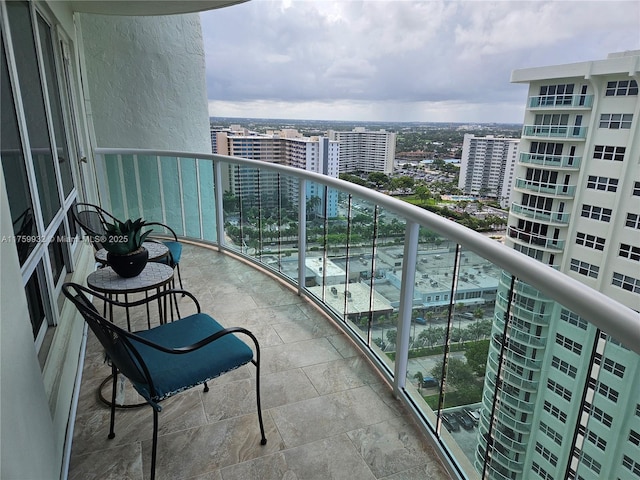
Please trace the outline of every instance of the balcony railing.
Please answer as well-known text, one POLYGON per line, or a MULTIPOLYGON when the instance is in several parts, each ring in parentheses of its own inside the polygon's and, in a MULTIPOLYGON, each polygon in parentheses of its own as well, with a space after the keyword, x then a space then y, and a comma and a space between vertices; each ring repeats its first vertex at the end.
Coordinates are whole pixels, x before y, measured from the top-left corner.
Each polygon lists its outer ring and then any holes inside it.
POLYGON ((555 211, 547 211, 534 208, 513 203, 510 208, 511 212, 530 218, 537 221, 542 221, 548 223, 567 225, 570 219, 570 214, 565 212, 555 211))
POLYGON ((567 185, 529 180, 521 178, 516 178, 515 188, 523 189, 528 191, 561 197, 572 197, 575 195, 576 185, 567 185))
POLYGON ((558 109, 583 108, 587 109, 592 107, 594 95, 574 94, 576 95, 553 95, 531 96, 528 100, 528 107, 531 108, 558 109))
MULTIPOLYGON (((137 217, 165 222, 186 239, 214 245, 222 252, 235 255, 273 274, 326 312, 369 358, 435 444, 443 461, 455 477, 481 478, 474 464, 495 472, 495 449, 490 448, 479 464, 474 442, 459 443, 440 420, 445 411, 484 402, 483 416, 491 421, 492 401, 506 401, 502 394, 483 396, 481 384, 474 400, 456 400, 456 383, 447 366, 453 346, 504 333, 494 326, 492 332, 480 331, 485 318, 492 319, 496 308, 549 324, 551 312, 571 312, 640 352, 640 317, 634 311, 555 270, 497 242, 428 211, 364 187, 290 167, 218 155, 114 149, 96 149, 97 181, 102 205, 121 218, 137 217), (511 300, 530 290, 555 302, 543 319, 511 300), (417 384, 418 374, 438 376, 440 388, 426 390, 417 384), (421 360, 436 366, 425 372, 421 360), (498 297, 497 289, 507 289, 512 288, 498 297)), ((541 364, 508 349, 499 361, 521 362, 527 367, 539 369, 541 364)), ((517 422, 495 409, 500 422, 527 434, 529 425, 517 422)), ((514 398, 522 410, 531 411, 534 405, 514 398)))
POLYGON ((562 251, 564 248, 565 241, 563 240, 548 238, 546 236, 533 233, 510 226, 508 229, 508 233, 509 237, 520 241, 530 245, 534 245, 549 250, 558 251, 562 251))
POLYGON ((522 135, 529 137, 561 138, 574 139, 586 139, 587 127, 572 125, 524 125, 522 135))
POLYGON ((542 154, 541 154, 521 152, 520 155, 520 163, 533 164, 548 167, 574 170, 578 170, 580 166, 582 157, 576 156, 542 154))

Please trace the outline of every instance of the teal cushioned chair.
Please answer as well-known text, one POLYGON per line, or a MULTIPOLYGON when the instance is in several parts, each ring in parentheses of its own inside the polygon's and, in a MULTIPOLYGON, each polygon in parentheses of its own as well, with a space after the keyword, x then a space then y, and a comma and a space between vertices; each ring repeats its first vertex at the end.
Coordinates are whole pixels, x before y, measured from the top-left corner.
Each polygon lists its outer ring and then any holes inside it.
POLYGON ((165 296, 181 293, 194 301, 198 313, 143 331, 133 333, 123 329, 102 317, 87 296, 91 296, 117 306, 126 306, 76 283, 65 283, 62 288, 63 294, 73 302, 104 348, 112 366, 113 382, 109 439, 114 438, 117 379, 119 372, 129 379, 135 389, 153 409, 153 434, 151 468, 151 479, 155 479, 155 471, 158 435, 158 414, 162 409, 159 402, 176 394, 202 384, 206 393, 209 389, 206 382, 250 362, 256 366, 256 386, 257 408, 262 445, 266 445, 260 398, 260 351, 258 341, 251 332, 241 327, 225 328, 208 315, 200 313, 200 307, 194 296, 188 292, 177 290, 169 290, 136 302, 129 302, 128 306, 142 305, 160 299, 165 296), (236 334, 246 335, 253 341, 255 352, 240 338, 236 334))

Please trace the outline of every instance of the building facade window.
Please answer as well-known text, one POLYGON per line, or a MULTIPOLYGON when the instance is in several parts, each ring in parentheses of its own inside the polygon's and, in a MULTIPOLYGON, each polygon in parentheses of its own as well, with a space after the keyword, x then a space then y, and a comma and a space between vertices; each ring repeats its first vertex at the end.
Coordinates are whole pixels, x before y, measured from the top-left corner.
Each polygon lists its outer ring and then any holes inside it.
POLYGON ((604 238, 581 232, 576 232, 576 244, 584 246, 590 248, 598 250, 603 251, 606 241, 604 238))
POLYGON ((556 343, 560 345, 578 355, 580 355, 582 347, 580 343, 575 342, 572 340, 556 332, 556 343))
POLYGON ((632 193, 633 196, 640 196, 640 183, 639 181, 635 181, 637 182, 634 182, 632 193))
POLYGON ((580 456, 580 460, 582 464, 586 466, 588 468, 596 473, 600 473, 601 469, 602 468, 600 463, 591 457, 591 456, 584 452, 582 452, 580 456))
POLYGON ((570 390, 564 387, 558 383, 548 378, 547 383, 548 389, 552 391, 561 397, 570 402, 572 394, 570 390))
POLYGON ((576 378, 577 371, 576 367, 562 360, 555 356, 553 356, 552 361, 552 366, 560 371, 565 374, 572 378, 576 378))
POLYGON ((616 390, 603 383, 600 382, 597 389, 598 393, 602 395, 610 400, 615 403, 617 403, 618 398, 619 394, 616 390))
POLYGON ((626 219, 625 226, 637 229, 640 229, 640 215, 632 213, 627 213, 627 217, 626 219))
POLYGON ((618 81, 613 81, 607 82, 607 86, 605 92, 605 96, 617 96, 638 95, 638 85, 636 80, 622 80, 618 81))
POLYGON ((606 208, 585 204, 582 207, 581 216, 584 217, 589 218, 600 221, 607 222, 611 221, 612 209, 606 208))
POLYGON ((637 446, 640 446, 640 434, 637 432, 633 430, 631 430, 628 438, 629 442, 637 446))
POLYGON ((623 161, 626 150, 626 147, 620 146, 614 146, 596 145, 594 149, 594 153, 593 158, 598 160, 619 161, 623 161))
POLYGON ((560 319, 581 329, 586 330, 589 323, 583 319, 578 315, 566 309, 562 309, 560 316, 560 319))
POLYGON ((638 476, 640 476, 640 463, 633 460, 625 454, 623 457, 623 463, 622 461, 623 466, 629 470, 634 474, 638 476))
POLYGON ((574 258, 572 258, 570 264, 570 270, 574 271, 580 274, 593 278, 597 278, 599 271, 599 267, 595 265, 584 262, 574 258))
POLYGON ((598 448, 603 451, 606 449, 607 442, 592 431, 589 431, 587 435, 587 440, 598 448))
POLYGON ((544 404, 543 405, 543 409, 556 418, 561 422, 565 424, 567 417, 566 413, 561 410, 556 406, 545 400, 544 404))
POLYGON ((546 460, 553 466, 556 466, 558 461, 558 457, 545 447, 543 446, 538 442, 536 442, 535 450, 546 460))
POLYGON ((538 464, 534 461, 533 463, 532 461, 532 471, 538 475, 541 479, 546 480, 554 480, 553 476, 551 475, 538 464))
POLYGON ((591 416, 601 423, 607 427, 611 428, 613 421, 613 417, 602 410, 596 406, 592 406, 591 411, 591 416))
POLYGON ((614 361, 614 360, 605 357, 603 364, 603 368, 608 371, 621 378, 623 378, 626 367, 623 365, 614 361))
POLYGON ((589 189, 601 190, 600 191, 616 192, 618 184, 618 179, 605 177, 595 176, 588 176, 587 187, 589 189))
POLYGON ((541 431, 551 439, 558 445, 562 445, 562 436, 553 429, 547 425, 543 422, 540 422, 540 431, 541 431))
POLYGON ((640 280, 633 277, 614 272, 613 274, 612 285, 614 285, 629 291, 636 293, 640 293, 640 280))
POLYGON ((640 262, 640 247, 634 246, 627 244, 620 244, 619 256, 640 262))
POLYGON ((632 122, 633 118, 633 114, 600 114, 599 128, 616 129, 630 129, 632 122))

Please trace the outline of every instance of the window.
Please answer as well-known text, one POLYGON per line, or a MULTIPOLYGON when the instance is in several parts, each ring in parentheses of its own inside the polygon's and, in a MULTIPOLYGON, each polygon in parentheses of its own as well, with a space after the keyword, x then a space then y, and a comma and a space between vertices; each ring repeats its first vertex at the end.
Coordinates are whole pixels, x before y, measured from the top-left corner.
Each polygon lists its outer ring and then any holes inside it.
POLYGON ((545 447, 544 447, 538 442, 536 442, 535 450, 546 460, 552 465, 555 466, 557 465, 558 457, 545 447))
POLYGON ((602 410, 597 407, 592 406, 591 412, 591 416, 607 427, 611 427, 613 422, 613 417, 606 413, 602 410))
POLYGON ((582 346, 580 344, 569 339, 561 334, 557 333, 556 336, 556 343, 571 351, 576 354, 580 355, 582 346))
POLYGON ((598 160, 619 161, 623 161, 626 149, 626 147, 614 146, 596 145, 594 149, 594 153, 593 158, 598 160))
POLYGON ((601 114, 600 117, 599 128, 618 129, 630 129, 633 117, 633 114, 601 114))
POLYGON ((580 456, 580 459, 581 463, 596 473, 600 473, 601 469, 601 464, 584 452, 582 452, 580 456))
POLYGON ((608 82, 606 87, 605 96, 617 96, 638 95, 638 85, 636 80, 621 80, 619 81, 612 81, 608 82))
POLYGON ((588 276, 594 278, 598 278, 599 268, 600 267, 572 258, 570 264, 570 270, 574 271, 582 275, 588 276))
POLYGON ((619 256, 623 257, 628 258, 635 261, 640 261, 640 247, 633 246, 628 244, 621 244, 620 247, 619 256))
POLYGON ((617 403, 618 398, 619 394, 616 390, 602 383, 599 383, 597 389, 598 393, 602 395, 615 403, 617 403))
POLYGON ((605 222, 609 222, 611 218, 612 213, 611 209, 591 205, 583 204, 582 209, 581 216, 584 217, 605 222))
POLYGON ((640 293, 640 280, 629 276, 614 272, 612 281, 612 285, 614 285, 629 291, 636 293, 640 293))
POLYGON ((559 420, 563 423, 565 423, 567 418, 567 416, 564 412, 554 405, 553 405, 549 402, 545 400, 543 407, 545 411, 546 411, 559 420))
POLYGON ((606 448, 607 442, 592 431, 589 431, 587 437, 588 441, 593 444, 601 450, 604 451, 606 448))
POLYGON ((640 476, 640 463, 634 461, 629 457, 626 455, 624 455, 622 465, 636 475, 640 476))
POLYGON ((588 322, 583 319, 578 315, 566 309, 562 309, 560 316, 560 319, 569 323, 583 330, 587 330, 588 322))
POLYGON ((548 378, 547 383, 547 387, 552 391, 566 400, 570 402, 572 394, 570 390, 566 388, 554 381, 548 378))
POLYGON ((636 445, 636 446, 640 446, 640 434, 637 432, 631 429, 628 440, 632 443, 636 445))
POLYGON ((605 244, 606 240, 604 238, 580 232, 577 232, 576 237, 576 244, 582 245, 586 247, 598 250, 603 251, 605 244))
POLYGON ((587 187, 589 189, 597 189, 595 190, 614 192, 617 190, 618 180, 613 178, 594 176, 588 176, 587 187))
POLYGON ((608 358, 604 358, 603 368, 606 370, 621 378, 623 378, 626 367, 608 358))
POLYGON ((532 469, 538 476, 544 480, 554 480, 553 476, 551 475, 539 465, 534 461, 533 463, 532 461, 532 469))
POLYGON ((550 438, 558 445, 562 445, 562 436, 559 434, 554 430, 543 422, 540 422, 540 431, 541 431, 550 438))
POLYGON ((640 196, 640 182, 636 181, 634 184, 632 192, 633 197, 634 196, 640 196))
POLYGON ((577 371, 576 367, 573 366, 553 355, 552 362, 552 366, 562 372, 566 374, 572 378, 576 378, 577 371))
POLYGON ((627 213, 627 216, 625 225, 628 227, 634 228, 636 229, 640 229, 640 215, 631 213, 627 213))

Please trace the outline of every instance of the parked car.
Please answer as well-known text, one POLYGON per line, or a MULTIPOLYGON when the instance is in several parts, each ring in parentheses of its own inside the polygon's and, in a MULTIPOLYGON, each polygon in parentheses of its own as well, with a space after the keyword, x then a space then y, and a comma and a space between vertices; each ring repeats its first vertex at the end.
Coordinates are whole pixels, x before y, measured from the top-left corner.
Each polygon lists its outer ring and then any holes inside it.
POLYGON ((479 423, 480 418, 479 409, 477 410, 471 410, 467 408, 464 408, 463 411, 471 420, 476 427, 479 423))
POLYGON ((453 414, 455 418, 459 421, 460 425, 466 430, 471 430, 474 428, 474 424, 470 417, 464 412, 460 411, 453 414))
POLYGON ((418 317, 414 319, 415 323, 422 325, 426 325, 427 324, 426 320, 422 317, 418 317))
POLYGON ((438 380, 433 377, 427 376, 429 377, 423 377, 422 384, 422 388, 438 388, 439 384, 438 380))
POLYGON ((443 415, 442 413, 442 419, 443 423, 449 432, 456 432, 460 430, 460 426, 459 423, 455 417, 448 413, 444 413, 443 415))

